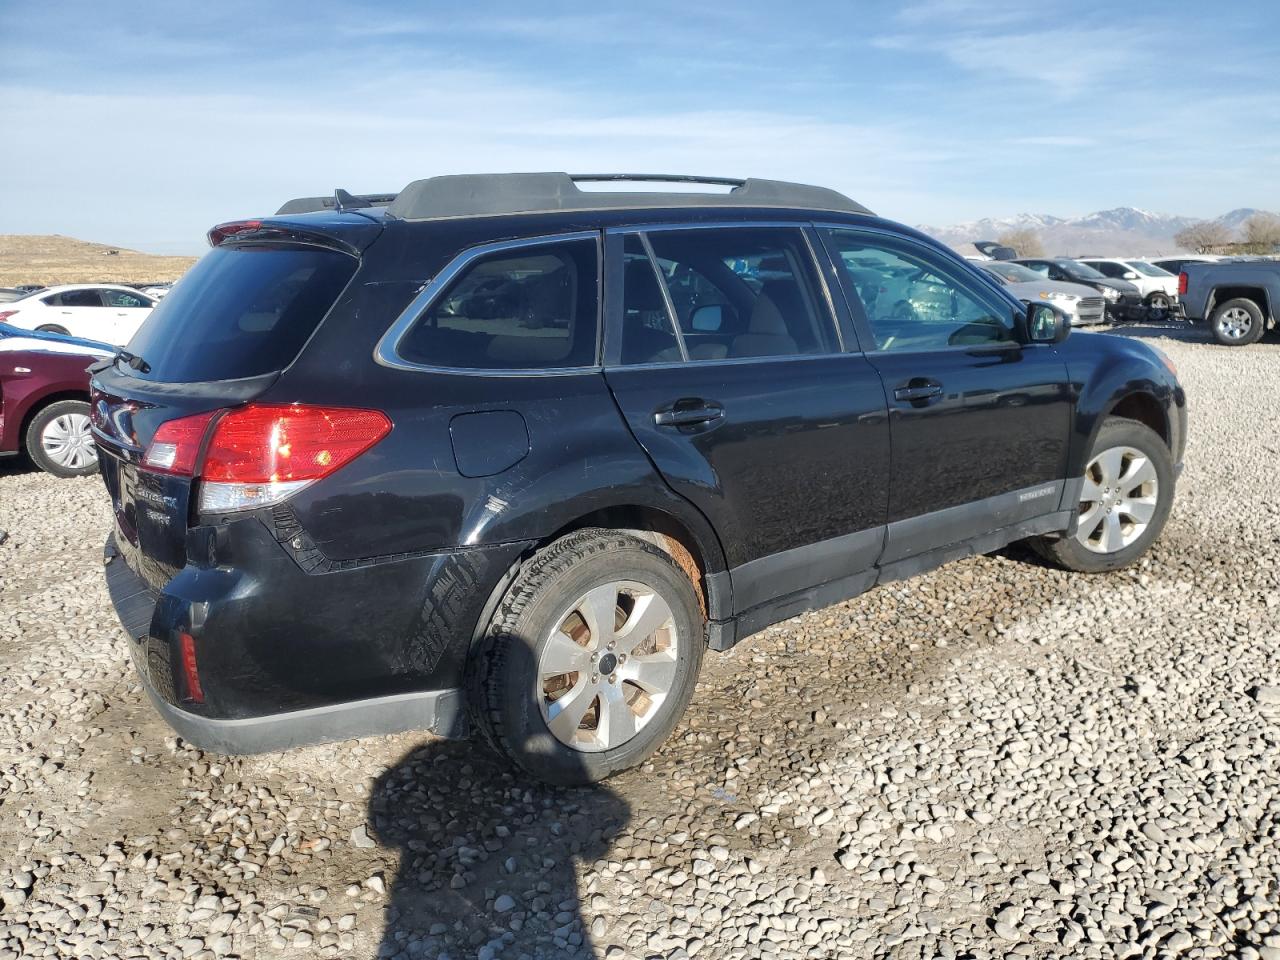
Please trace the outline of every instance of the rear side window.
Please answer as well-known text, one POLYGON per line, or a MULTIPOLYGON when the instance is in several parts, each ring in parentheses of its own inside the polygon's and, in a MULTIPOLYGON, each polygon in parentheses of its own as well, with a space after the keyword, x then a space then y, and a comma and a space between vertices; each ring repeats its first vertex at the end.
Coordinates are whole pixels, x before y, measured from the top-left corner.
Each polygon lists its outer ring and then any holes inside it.
POLYGON ((103 303, 99 291, 95 289, 65 291, 52 298, 46 299, 46 303, 54 306, 73 307, 101 307, 103 303))
POLYGON ((595 365, 599 302, 598 245, 594 239, 578 239, 499 250, 473 260, 433 302, 397 345, 399 356, 408 362, 443 368, 498 370, 529 370, 585 367, 595 365))
MULTIPOLYGON (((799 228, 714 228, 656 232, 648 235, 661 278, 675 312, 681 338, 690 361, 817 354, 836 349, 833 323, 820 296, 808 249, 799 228)), ((635 324, 631 289, 627 289, 628 326, 635 324)), ((624 343, 631 330, 624 330, 624 343)))
POLYGON ((242 378, 278 371, 291 363, 351 278, 359 263, 355 258, 335 251, 274 246, 223 247, 208 252, 156 307, 127 347, 150 365, 150 373, 136 375, 163 382, 195 382, 242 378))

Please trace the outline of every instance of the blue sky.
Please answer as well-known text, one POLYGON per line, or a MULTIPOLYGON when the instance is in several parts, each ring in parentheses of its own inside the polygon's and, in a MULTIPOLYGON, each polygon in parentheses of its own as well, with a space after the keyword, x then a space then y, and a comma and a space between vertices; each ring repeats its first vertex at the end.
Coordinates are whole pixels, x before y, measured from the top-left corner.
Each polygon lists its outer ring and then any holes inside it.
POLYGON ((838 188, 890 218, 931 225, 1027 211, 1071 215, 1122 205, 1211 217, 1238 206, 1280 208, 1280 72, 1275 68, 1280 6, 1269 2, 1061 3, 943 0, 896 3, 554 3, 332 3, 326 2, 100 3, 0 0, 1 232, 58 233, 161 252, 197 252, 211 223, 273 211, 285 198, 333 190, 382 191, 437 173, 527 170, 683 172, 803 180, 838 188))

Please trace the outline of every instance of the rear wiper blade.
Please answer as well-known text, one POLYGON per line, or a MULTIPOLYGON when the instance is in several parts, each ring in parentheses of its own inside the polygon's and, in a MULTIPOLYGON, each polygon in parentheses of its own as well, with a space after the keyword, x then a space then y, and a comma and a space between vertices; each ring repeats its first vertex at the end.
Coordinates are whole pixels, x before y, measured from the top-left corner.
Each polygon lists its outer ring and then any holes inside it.
POLYGON ((112 362, 123 361, 131 368, 145 374, 151 372, 151 365, 141 357, 130 352, 122 348, 118 348, 112 362))

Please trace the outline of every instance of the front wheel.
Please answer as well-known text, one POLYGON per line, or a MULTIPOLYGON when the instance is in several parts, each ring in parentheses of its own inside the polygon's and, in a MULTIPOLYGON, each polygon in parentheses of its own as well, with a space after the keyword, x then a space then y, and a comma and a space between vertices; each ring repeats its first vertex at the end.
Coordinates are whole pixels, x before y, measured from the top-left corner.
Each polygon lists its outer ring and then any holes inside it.
POLYGON ((1264 330, 1264 322, 1261 310, 1254 301, 1244 298, 1236 298, 1227 301, 1216 308, 1211 318, 1210 325, 1215 340, 1220 344, 1227 346, 1248 345, 1254 343, 1262 337, 1264 330))
POLYGON ((704 645, 703 619, 692 583, 672 558, 658 548, 631 535, 589 528, 568 535, 536 554, 517 577, 498 608, 471 665, 473 718, 492 746, 525 771, 548 782, 567 785, 595 782, 645 761, 667 738, 693 696, 704 645))
POLYGON ((1158 537, 1169 515, 1175 491, 1175 477, 1169 448, 1153 430, 1136 421, 1115 417, 1107 419, 1099 430, 1085 474, 1076 513, 1076 532, 1053 539, 1041 537, 1030 540, 1032 547, 1043 556, 1068 570, 1099 574, 1124 567, 1139 559, 1158 537))
POLYGON ((90 409, 87 402, 76 400, 66 400, 53 403, 38 412, 29 424, 26 435, 26 448, 31 460, 44 471, 56 477, 65 478, 92 474, 97 468, 97 452, 90 428, 90 409))
POLYGON ((1153 321, 1162 321, 1168 318, 1172 302, 1168 294, 1158 291, 1149 295, 1146 301, 1149 317, 1153 321))
POLYGON ((44 332, 57 334, 65 336, 69 336, 69 332, 65 327, 55 324, 42 324, 35 329, 39 332, 44 332))

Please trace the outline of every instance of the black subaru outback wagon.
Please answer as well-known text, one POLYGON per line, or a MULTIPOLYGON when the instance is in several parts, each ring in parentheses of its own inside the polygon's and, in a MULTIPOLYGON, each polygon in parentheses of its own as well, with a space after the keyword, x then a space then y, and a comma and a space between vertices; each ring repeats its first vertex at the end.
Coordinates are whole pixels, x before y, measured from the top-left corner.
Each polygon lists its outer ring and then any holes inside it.
POLYGON ((93 372, 93 426, 116 523, 105 552, 107 582, 146 688, 166 720, 193 744, 233 754, 412 728, 460 737, 473 727, 528 772, 556 782, 595 780, 638 763, 663 743, 691 699, 705 647, 720 652, 773 622, 1022 538, 1066 568, 1097 573, 1130 564, 1156 539, 1169 513, 1185 438, 1185 396, 1166 359, 1141 343, 1068 331, 1064 317, 1047 304, 1022 304, 946 248, 827 189, 762 180, 714 181, 701 193, 582 189, 625 177, 522 174, 440 177, 414 182, 398 195, 292 200, 275 217, 226 223, 210 231, 211 251, 181 280, 127 348, 93 372))

